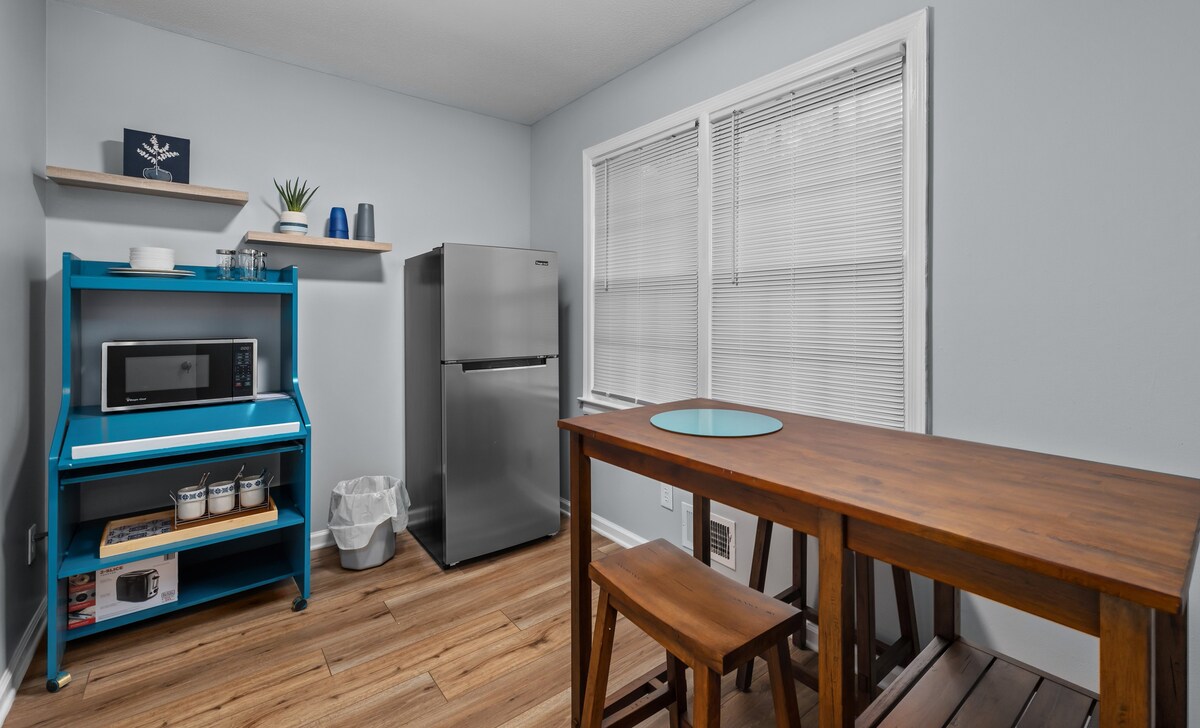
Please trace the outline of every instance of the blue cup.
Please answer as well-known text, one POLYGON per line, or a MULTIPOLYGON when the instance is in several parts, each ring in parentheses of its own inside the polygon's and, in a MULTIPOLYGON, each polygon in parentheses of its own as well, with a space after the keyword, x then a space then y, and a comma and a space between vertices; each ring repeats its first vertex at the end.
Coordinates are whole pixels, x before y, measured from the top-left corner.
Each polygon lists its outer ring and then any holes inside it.
POLYGON ((329 237, 339 239, 349 239, 348 220, 344 208, 339 207, 335 207, 331 209, 329 220, 329 237))

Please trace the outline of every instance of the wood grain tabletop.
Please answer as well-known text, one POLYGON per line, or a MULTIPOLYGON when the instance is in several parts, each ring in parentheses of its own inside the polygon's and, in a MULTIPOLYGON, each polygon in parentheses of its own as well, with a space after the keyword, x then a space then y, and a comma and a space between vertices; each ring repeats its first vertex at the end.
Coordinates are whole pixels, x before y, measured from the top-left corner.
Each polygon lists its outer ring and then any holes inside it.
POLYGON ((1172 613, 1179 612, 1185 602, 1200 519, 1200 479, 1160 473, 935 436, 893 430, 700 399, 560 420, 562 429, 705 473, 883 526, 1172 613), (653 413, 682 408, 741 409, 775 416, 785 424, 780 432, 751 438, 708 438, 666 432, 649 423, 653 413))

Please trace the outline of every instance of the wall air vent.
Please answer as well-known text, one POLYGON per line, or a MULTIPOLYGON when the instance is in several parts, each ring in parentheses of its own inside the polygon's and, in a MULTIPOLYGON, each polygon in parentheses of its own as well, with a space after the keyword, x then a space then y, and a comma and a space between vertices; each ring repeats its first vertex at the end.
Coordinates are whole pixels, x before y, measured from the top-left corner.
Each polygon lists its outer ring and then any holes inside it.
MULTIPOLYGON (((732 570, 736 570, 736 554, 735 521, 718 515, 710 515, 709 527, 710 531, 710 545, 711 562, 725 566, 732 570)), ((682 546, 689 549, 693 549, 693 509, 691 503, 684 503, 682 510, 682 546)))

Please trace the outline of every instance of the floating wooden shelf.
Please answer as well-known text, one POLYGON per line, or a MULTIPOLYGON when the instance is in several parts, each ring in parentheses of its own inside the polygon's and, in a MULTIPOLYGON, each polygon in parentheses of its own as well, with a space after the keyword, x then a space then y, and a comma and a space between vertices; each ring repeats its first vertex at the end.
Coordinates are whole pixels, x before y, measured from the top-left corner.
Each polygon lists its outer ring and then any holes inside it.
POLYGON ((241 242, 243 246, 251 243, 256 244, 280 245, 323 249, 381 253, 392 251, 392 244, 378 242, 319 237, 304 235, 252 231, 246 233, 241 242))
POLYGON ((61 185, 82 187, 216 203, 243 206, 248 203, 248 192, 242 191, 154 180, 52 166, 46 166, 46 175, 49 179, 61 185))

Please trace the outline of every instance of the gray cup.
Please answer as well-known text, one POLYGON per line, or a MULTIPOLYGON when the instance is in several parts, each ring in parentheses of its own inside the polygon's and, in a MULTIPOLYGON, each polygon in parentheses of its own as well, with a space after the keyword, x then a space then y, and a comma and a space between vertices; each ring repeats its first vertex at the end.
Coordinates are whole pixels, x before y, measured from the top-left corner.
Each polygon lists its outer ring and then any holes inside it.
POLYGON ((354 239, 364 241, 375 241, 374 213, 373 205, 368 203, 359 203, 355 223, 355 232, 354 239))

